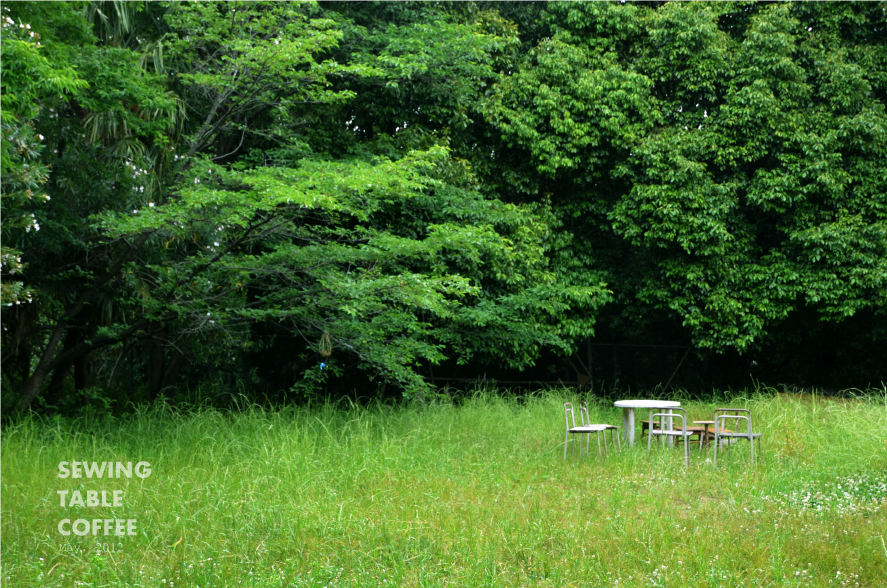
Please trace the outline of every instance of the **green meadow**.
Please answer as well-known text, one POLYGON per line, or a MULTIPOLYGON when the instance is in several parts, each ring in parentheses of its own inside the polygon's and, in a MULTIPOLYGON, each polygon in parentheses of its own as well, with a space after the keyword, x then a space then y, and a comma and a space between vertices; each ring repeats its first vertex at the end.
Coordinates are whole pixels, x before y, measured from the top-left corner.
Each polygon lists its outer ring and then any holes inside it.
MULTIPOLYGON (((553 391, 518 399, 482 392, 458 403, 355 406, 321 405, 270 410, 254 407, 237 412, 146 410, 127 418, 27 419, 4 426, 2 440, 2 586, 167 587, 612 586, 713 587, 882 587, 887 585, 887 394, 884 390, 847 400, 765 393, 726 398, 710 403, 684 401, 691 420, 709 419, 716 406, 748 407, 763 438, 754 469, 749 466, 748 443, 740 440, 711 463, 711 450, 692 447, 690 466, 684 466, 682 449, 662 447, 648 454, 645 443, 618 453, 563 456, 563 402, 587 399, 568 391, 553 391), (150 462, 151 474, 145 478, 59 478, 61 461, 150 462), (136 536, 62 536, 57 528, 61 519, 137 519, 136 536), (59 491, 123 491, 119 507, 61 506, 59 491)), ((609 403, 590 402, 593 421, 621 424, 621 412, 609 403)))

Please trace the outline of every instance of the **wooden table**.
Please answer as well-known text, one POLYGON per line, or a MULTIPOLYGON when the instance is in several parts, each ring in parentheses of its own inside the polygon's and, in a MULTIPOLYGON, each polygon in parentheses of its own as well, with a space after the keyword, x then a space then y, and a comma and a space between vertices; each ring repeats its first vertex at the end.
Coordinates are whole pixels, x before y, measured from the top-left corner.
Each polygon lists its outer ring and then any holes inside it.
MULTIPOLYGON (((703 425, 706 431, 705 436, 705 444, 707 445, 714 437, 715 431, 714 429, 715 421, 693 421, 693 423, 699 425, 703 425)), ((720 431, 720 433, 730 432, 732 433, 734 431, 724 428, 722 424, 720 431)))
POLYGON ((699 425, 703 425, 705 430, 704 441, 701 438, 700 445, 709 443, 709 433, 708 426, 710 425, 714 426, 716 422, 712 421, 693 421, 694 424, 699 425))
MULTIPOLYGON (((670 408, 680 407, 680 402, 674 401, 648 400, 644 399, 638 399, 634 400, 621 400, 614 402, 614 406, 623 408, 623 425, 624 437, 629 446, 633 446, 635 437, 635 411, 637 408, 658 409, 662 409, 667 413, 671 413, 670 408)), ((672 429, 672 419, 667 417, 665 425, 668 431, 672 429)), ((673 439, 669 437, 668 442, 673 444, 673 439)))

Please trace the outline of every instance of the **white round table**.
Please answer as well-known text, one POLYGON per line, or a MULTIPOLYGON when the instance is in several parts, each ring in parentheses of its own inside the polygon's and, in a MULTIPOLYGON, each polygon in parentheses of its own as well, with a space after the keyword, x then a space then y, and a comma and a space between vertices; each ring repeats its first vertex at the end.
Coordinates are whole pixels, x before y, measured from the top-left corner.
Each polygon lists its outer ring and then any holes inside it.
MULTIPOLYGON (((614 402, 614 406, 623 408, 623 431, 624 437, 629 446, 633 446, 635 434, 635 409, 639 408, 658 409, 665 409, 665 412, 670 413, 670 408, 680 407, 680 402, 674 401, 637 399, 633 400, 621 400, 614 402)), ((667 418, 666 427, 670 430, 672 427, 671 418, 667 418)), ((673 442, 670 436, 668 441, 673 442)))

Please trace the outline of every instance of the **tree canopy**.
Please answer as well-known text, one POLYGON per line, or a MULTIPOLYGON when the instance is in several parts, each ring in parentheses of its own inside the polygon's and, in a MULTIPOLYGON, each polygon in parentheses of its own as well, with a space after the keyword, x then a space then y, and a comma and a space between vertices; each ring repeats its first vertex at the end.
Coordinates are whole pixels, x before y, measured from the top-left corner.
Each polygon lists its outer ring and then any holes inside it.
POLYGON ((884 45, 876 31, 885 24, 880 6, 699 4, 669 3, 660 7, 589 3, 549 6, 552 34, 528 53, 520 69, 498 86, 487 110, 511 148, 526 150, 541 185, 549 178, 562 183, 557 207, 589 222, 583 231, 594 244, 594 229, 604 224, 634 256, 642 256, 647 271, 608 278, 608 283, 625 283, 638 302, 668 310, 680 319, 698 347, 747 349, 799 307, 814 308, 822 320, 838 321, 864 310, 883 312, 887 305, 887 207, 885 177, 884 45))
POLYGON ((181 372, 195 386, 234 388, 234 382, 300 396, 337 381, 348 387, 388 381, 410 396, 432 394, 427 367, 477 361, 521 371, 545 357, 569 357, 590 337, 680 342, 705 353, 750 357, 771 351, 784 364, 812 332, 864 351, 854 369, 871 380, 885 373, 877 351, 887 346, 887 178, 885 171, 887 72, 884 6, 872 3, 401 3, 277 2, 131 3, 18 2, 2 7, 3 406, 57 406, 100 398, 122 403, 174 396, 181 372), (137 386, 123 384, 133 370, 142 375, 137 386))

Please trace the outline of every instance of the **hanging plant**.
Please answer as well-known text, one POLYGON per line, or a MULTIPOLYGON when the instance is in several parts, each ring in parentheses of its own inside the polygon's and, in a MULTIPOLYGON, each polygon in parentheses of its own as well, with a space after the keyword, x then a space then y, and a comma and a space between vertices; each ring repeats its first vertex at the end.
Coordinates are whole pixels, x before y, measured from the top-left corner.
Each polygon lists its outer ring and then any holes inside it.
POLYGON ((332 348, 331 340, 328 331, 323 331, 318 345, 318 349, 321 356, 326 357, 330 356, 332 348))

